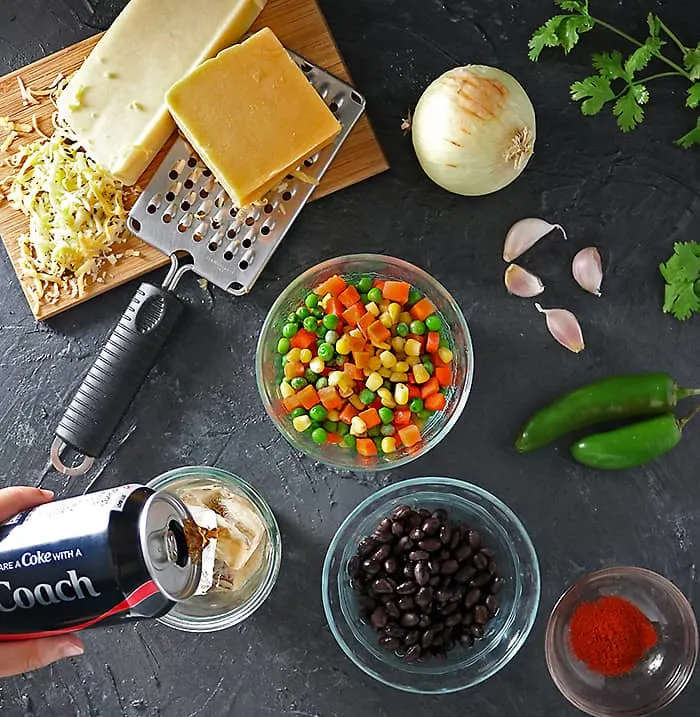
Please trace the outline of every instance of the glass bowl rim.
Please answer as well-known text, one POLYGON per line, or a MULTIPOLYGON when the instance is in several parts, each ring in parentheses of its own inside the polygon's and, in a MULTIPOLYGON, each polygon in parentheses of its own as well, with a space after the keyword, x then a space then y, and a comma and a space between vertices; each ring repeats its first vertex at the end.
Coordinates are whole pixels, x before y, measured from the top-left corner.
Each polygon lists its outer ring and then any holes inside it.
POLYGON ((518 653, 530 635, 538 614, 541 595, 541 573, 538 556, 534 544, 521 520, 508 505, 495 495, 477 485, 464 480, 448 477, 427 476, 405 479, 376 490, 362 500, 346 517, 337 529, 330 543, 325 556, 322 569, 322 598, 325 617, 333 636, 345 655, 365 674, 385 685, 408 693, 441 695, 458 692, 477 686, 501 671, 518 653), (524 626, 517 639, 509 648, 507 653, 486 672, 467 684, 446 688, 427 689, 397 684, 385 678, 375 670, 364 664, 357 656, 338 629, 337 620, 331 606, 329 594, 333 588, 330 577, 333 554, 339 549, 341 533, 364 512, 367 506, 379 499, 384 500, 393 493, 405 488, 426 487, 438 485, 464 490, 466 495, 459 496, 470 501, 473 494, 500 509, 513 524, 532 563, 532 572, 535 579, 535 591, 531 609, 524 626))
POLYGON ((292 447, 319 462, 335 469, 361 473, 376 472, 398 468, 426 455, 448 435, 461 416, 471 393, 475 366, 473 341, 468 323, 459 304, 443 284, 431 274, 420 267, 404 260, 390 255, 367 253, 360 253, 337 256, 320 262, 306 269, 290 281, 280 293, 267 313, 260 331, 256 347, 255 364, 256 384, 266 412, 278 431, 292 447), (457 318, 458 323, 466 338, 466 352, 468 359, 464 381, 459 388, 459 399, 451 416, 427 442, 419 450, 385 462, 379 462, 375 465, 355 463, 352 468, 334 461, 320 452, 311 454, 291 441, 291 434, 277 417, 268 398, 263 377, 262 356, 262 347, 264 338, 271 328, 292 286, 302 285, 305 278, 325 269, 330 269, 339 262, 354 261, 378 262, 388 260, 404 267, 407 271, 416 273, 443 292, 457 318))

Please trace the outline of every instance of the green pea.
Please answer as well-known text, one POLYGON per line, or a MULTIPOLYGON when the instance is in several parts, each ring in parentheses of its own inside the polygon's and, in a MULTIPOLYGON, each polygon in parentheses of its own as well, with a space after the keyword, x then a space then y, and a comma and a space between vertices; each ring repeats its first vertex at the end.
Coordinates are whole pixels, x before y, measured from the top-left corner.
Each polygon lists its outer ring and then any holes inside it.
POLYGON ((319 323, 316 329, 316 334, 318 338, 323 339, 325 336, 326 331, 322 324, 319 323))
POLYGON ((322 427, 318 427, 312 430, 311 436, 312 440, 317 444, 321 445, 327 442, 328 435, 326 431, 322 427))
POLYGON ((366 293, 371 290, 373 281, 371 277, 367 276, 362 276, 357 283, 358 292, 359 291, 362 293, 366 293))
POLYGON ((369 298, 367 294, 368 293, 361 293, 360 296, 360 301, 364 304, 370 303, 369 302, 369 298))
POLYGON ((427 409, 424 409, 417 413, 418 418, 422 420, 426 420, 430 418, 433 415, 434 411, 431 411, 427 409))
POLYGON ((304 376, 309 383, 315 383, 318 378, 318 374, 317 374, 313 371, 311 369, 307 368, 305 371, 304 376))
POLYGON ((367 431, 367 435, 372 438, 374 438, 381 435, 380 428, 379 426, 374 426, 367 431))
POLYGON ((307 316, 303 321, 304 328, 308 331, 315 331, 318 323, 316 318, 312 316, 307 316))
POLYGON ((333 433, 337 432, 338 427, 338 423, 333 421, 327 420, 323 423, 323 427, 328 433, 333 433))
POLYGON ((294 419, 298 417, 306 415, 306 410, 302 407, 297 407, 291 411, 289 415, 290 415, 291 419, 294 419))
POLYGON ((318 304, 319 298, 314 292, 308 294, 305 298, 304 302, 307 307, 311 309, 315 308, 318 304))
POLYGON ((309 309, 304 306, 299 306, 301 307, 297 308, 296 313, 297 318, 302 320, 309 316, 310 314, 309 309))
POLYGON ((433 362, 429 359, 425 359, 422 363, 429 375, 433 375, 435 368, 433 362))
POLYGON ((285 338, 280 338, 277 344, 277 352, 280 354, 285 354, 290 351, 291 345, 289 339, 285 338))
POLYGON ((324 406, 318 404, 309 409, 309 415, 313 421, 322 422, 326 419, 328 413, 324 406))
POLYGON ((413 398, 409 403, 409 410, 415 413, 418 413, 423 410, 424 406, 423 400, 420 398, 413 398))
POLYGON ((447 338, 441 338, 439 344, 440 347, 445 348, 449 348, 450 346, 449 342, 447 338))
POLYGON ((334 314, 327 314, 323 317, 322 322, 325 328, 329 330, 334 330, 338 327, 339 320, 338 316, 334 314))
POLYGON ((327 330, 324 337, 325 342, 332 345, 336 343, 339 337, 338 333, 334 330, 327 330))
POLYGON ((319 307, 312 310, 311 313, 314 316, 319 320, 321 320, 325 314, 322 308, 319 307))
POLYGON ((380 429, 381 435, 384 436, 391 436, 395 434, 396 430, 394 426, 390 424, 388 425, 382 425, 380 429))
POLYGON ((338 427, 337 431, 340 436, 345 436, 349 433, 350 427, 345 423, 341 421, 341 422, 338 423, 338 427))
POLYGON ((392 410, 387 407, 383 407, 379 408, 378 411, 379 416, 383 424, 390 424, 394 418, 394 414, 392 410))
POLYGON ((410 330, 412 334, 417 335, 421 335, 425 334, 426 330, 426 326, 424 322, 419 320, 413 320, 410 325, 410 330))
POLYGON ((344 436, 343 440, 343 444, 348 447, 354 449, 356 446, 356 437, 348 433, 344 436))
POLYGON ((425 319, 425 324, 429 331, 439 332, 442 328, 442 322, 439 316, 432 314, 425 319))
POLYGON ((410 332, 410 327, 404 322, 400 322, 396 327, 396 334, 401 337, 406 337, 410 332))
POLYGON ((294 312, 292 312, 288 314, 287 318, 287 322, 292 323, 297 323, 298 319, 298 315, 294 312))
POLYGON ((363 404, 368 405, 372 403, 376 399, 375 393, 370 390, 366 388, 360 392, 359 397, 360 400, 363 404))
POLYGON ((414 289, 410 289, 407 304, 411 306, 416 303, 421 299, 421 293, 414 289))
POLYGON ((284 338, 291 339, 297 332, 299 327, 297 323, 291 323, 291 322, 284 325, 282 329, 282 334, 284 338))
POLYGON ((329 360, 333 358, 335 351, 334 347, 330 343, 324 342, 318 346, 318 355, 324 362, 329 360))
POLYGON ((300 377, 295 377, 290 380, 290 384, 295 390, 299 390, 304 388, 308 383, 307 379, 303 377, 299 376, 300 377))
POLYGON ((328 378, 325 376, 321 376, 316 380, 315 384, 315 388, 318 390, 328 387, 328 378))
POLYGON ((367 294, 369 301, 377 303, 381 302, 383 297, 381 291, 378 287, 374 287, 368 291, 367 294))

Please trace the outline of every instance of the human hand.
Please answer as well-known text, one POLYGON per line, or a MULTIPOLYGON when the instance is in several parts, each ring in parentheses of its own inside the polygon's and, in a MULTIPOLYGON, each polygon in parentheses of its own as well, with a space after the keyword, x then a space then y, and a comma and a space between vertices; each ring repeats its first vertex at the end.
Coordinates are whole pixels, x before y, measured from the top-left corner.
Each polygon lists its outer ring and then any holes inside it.
MULTIPOLYGON (((5 677, 35 670, 48 665, 60 659, 80 655, 83 651, 83 644, 77 636, 70 634, 58 636, 20 641, 0 642, 0 677, 5 677)), ((29 487, 11 487, 0 490, 0 522, 5 521, 20 512, 44 503, 50 502, 53 498, 53 492, 29 487)))

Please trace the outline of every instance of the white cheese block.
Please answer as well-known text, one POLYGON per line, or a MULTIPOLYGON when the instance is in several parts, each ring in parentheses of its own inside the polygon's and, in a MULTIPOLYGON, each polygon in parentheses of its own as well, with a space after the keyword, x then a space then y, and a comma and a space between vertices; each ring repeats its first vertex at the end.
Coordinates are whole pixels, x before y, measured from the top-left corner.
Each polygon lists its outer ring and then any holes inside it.
POLYGON ((91 158, 115 177, 128 185, 134 184, 175 129, 175 125, 166 107, 165 94, 172 85, 204 61, 240 39, 257 17, 268 0, 199 0, 195 4, 177 0, 131 0, 99 42, 73 77, 58 101, 59 118, 67 123, 91 158))

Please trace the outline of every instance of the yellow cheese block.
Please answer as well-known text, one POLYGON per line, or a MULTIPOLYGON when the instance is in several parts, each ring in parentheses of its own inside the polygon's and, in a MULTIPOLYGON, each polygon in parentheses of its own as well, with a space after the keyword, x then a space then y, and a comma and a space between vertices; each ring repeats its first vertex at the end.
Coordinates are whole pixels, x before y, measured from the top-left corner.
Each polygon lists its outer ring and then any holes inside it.
POLYGON ((58 101, 59 117, 69 125, 88 154, 94 161, 127 185, 133 185, 176 128, 165 102, 165 93, 177 80, 222 49, 241 39, 266 4, 266 0, 199 0, 194 4, 179 0, 131 0, 76 73, 58 101))
POLYGON ((215 58, 204 63, 174 85, 167 94, 167 103, 181 131, 230 196, 235 205, 243 206, 261 198, 270 189, 278 184, 288 172, 334 139, 341 127, 322 99, 270 29, 264 28, 240 44, 223 51, 215 58))

